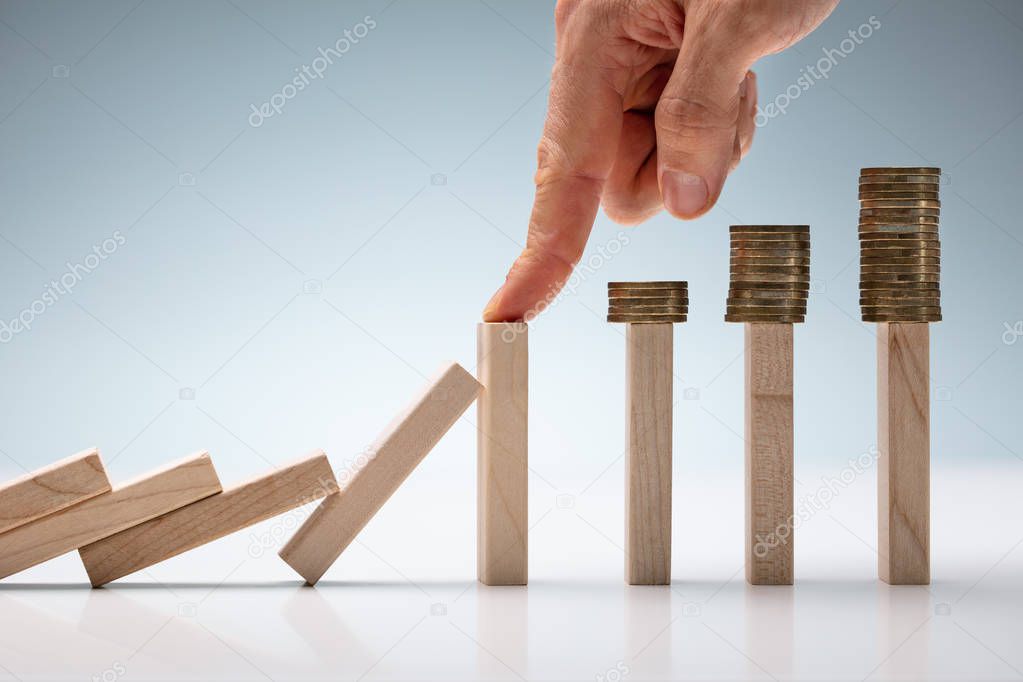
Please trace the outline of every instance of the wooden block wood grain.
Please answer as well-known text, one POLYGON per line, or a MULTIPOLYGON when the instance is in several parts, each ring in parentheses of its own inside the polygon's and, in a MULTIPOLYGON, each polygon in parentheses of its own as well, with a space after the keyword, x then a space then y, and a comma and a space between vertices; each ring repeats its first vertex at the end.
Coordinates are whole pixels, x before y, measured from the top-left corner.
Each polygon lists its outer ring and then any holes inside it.
POLYGON ((442 370, 410 406, 393 421, 367 451, 365 463, 356 471, 338 494, 328 498, 317 508, 280 551, 280 556, 310 584, 315 584, 324 573, 420 462, 476 398, 482 386, 458 364, 451 364, 442 370))
POLYGON ((528 559, 528 464, 528 325, 524 323, 479 323, 477 330, 477 349, 478 379, 484 388, 478 399, 477 440, 478 473, 477 508, 477 569, 479 582, 488 585, 527 585, 528 559))
POLYGON ((668 323, 626 324, 626 385, 625 522, 625 572, 628 585, 667 585, 671 579, 671 501, 672 479, 673 361, 673 325, 668 323))
POLYGON ((745 403, 746 579, 752 585, 789 585, 793 583, 794 531, 793 438, 793 325, 788 323, 745 323, 745 403))
POLYGON ((75 505, 9 531, 0 535, 0 579, 79 548, 221 491, 221 485, 208 453, 199 453, 75 505))
POLYGON ((325 454, 320 450, 296 462, 161 516, 78 549, 93 587, 99 586, 260 522, 337 492, 337 483, 325 454))
POLYGON ((7 531, 111 490, 110 483, 97 449, 92 448, 73 455, 41 469, 31 472, 0 486, 0 533, 7 531))
POLYGON ((878 328, 878 433, 879 577, 891 585, 921 585, 930 583, 929 522, 930 415, 929 408, 929 325, 925 323, 879 323, 878 328))

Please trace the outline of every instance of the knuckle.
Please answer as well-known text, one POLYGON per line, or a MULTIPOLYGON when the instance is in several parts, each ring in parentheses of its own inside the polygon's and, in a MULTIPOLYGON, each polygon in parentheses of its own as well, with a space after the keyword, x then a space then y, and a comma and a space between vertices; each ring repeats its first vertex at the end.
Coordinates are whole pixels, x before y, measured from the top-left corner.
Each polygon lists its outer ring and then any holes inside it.
POLYGON ((681 95, 662 96, 656 107, 655 118, 658 128, 677 133, 684 133, 688 130, 696 130, 703 131, 732 129, 735 124, 735 103, 731 102, 725 106, 702 97, 681 95))

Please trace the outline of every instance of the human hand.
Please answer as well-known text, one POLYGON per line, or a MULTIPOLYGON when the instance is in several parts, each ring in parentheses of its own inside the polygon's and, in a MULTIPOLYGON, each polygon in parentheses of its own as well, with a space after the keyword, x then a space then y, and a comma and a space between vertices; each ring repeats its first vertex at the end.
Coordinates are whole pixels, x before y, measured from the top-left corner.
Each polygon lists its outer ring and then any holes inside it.
POLYGON ((783 50, 815 29, 838 4, 836 0, 559 0, 556 9, 556 51, 546 123, 538 151, 535 198, 525 248, 513 265, 504 284, 488 303, 483 315, 485 322, 527 320, 539 313, 562 287, 582 254, 600 204, 611 219, 624 224, 637 224, 666 209, 675 217, 689 219, 702 215, 716 203, 727 175, 748 150, 753 138, 757 94, 756 79, 748 69, 760 57, 783 50))

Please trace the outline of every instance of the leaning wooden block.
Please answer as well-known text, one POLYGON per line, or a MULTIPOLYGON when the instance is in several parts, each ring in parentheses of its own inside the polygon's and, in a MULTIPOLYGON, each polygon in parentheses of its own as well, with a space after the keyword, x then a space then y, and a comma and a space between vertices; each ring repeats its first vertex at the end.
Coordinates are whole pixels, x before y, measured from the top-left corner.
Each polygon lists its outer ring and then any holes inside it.
POLYGON ((110 490, 111 486, 97 449, 92 448, 25 475, 0 486, 0 533, 33 521, 110 490))
POLYGON ((368 450, 367 461, 354 475, 339 494, 327 498, 312 514, 280 552, 280 556, 310 584, 315 584, 324 573, 420 462, 476 398, 482 386, 458 364, 451 364, 440 372, 424 391, 384 432, 368 450))
POLYGON ((49 515, 0 535, 0 578, 2 578, 102 539, 221 491, 221 485, 208 454, 200 453, 56 513, 49 515))
POLYGON ((477 442, 478 471, 477 534, 477 570, 479 582, 488 585, 523 585, 527 584, 528 486, 528 325, 524 323, 479 323, 477 331, 478 378, 485 388, 478 399, 477 442))
POLYGON ((336 492, 337 484, 325 454, 317 451, 302 460, 146 522, 78 549, 93 587, 99 586, 245 528, 336 492))

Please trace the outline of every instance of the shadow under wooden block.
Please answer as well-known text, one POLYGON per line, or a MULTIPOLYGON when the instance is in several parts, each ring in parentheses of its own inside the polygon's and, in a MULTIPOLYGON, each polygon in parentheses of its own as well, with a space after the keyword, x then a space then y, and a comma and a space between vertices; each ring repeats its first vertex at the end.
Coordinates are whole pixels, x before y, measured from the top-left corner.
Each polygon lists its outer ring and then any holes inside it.
POLYGON ((208 453, 199 453, 115 488, 108 492, 9 531, 0 535, 0 579, 112 535, 221 491, 221 485, 208 453))
POLYGON ((222 492, 163 515, 81 548, 79 552, 93 586, 99 586, 303 505, 336 493, 337 483, 326 456, 322 451, 316 451, 302 460, 246 482, 227 488, 222 492))
POLYGON ((443 369, 410 406, 393 421, 368 450, 368 461, 354 474, 341 492, 328 498, 318 506, 280 552, 280 556, 310 584, 314 585, 427 454, 476 398, 482 387, 469 373, 456 363, 443 369))
POLYGON ((111 486, 97 449, 91 448, 0 485, 0 533, 4 532, 56 512, 110 490, 111 486))

